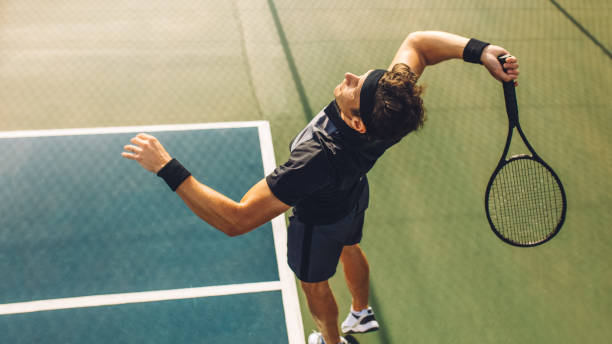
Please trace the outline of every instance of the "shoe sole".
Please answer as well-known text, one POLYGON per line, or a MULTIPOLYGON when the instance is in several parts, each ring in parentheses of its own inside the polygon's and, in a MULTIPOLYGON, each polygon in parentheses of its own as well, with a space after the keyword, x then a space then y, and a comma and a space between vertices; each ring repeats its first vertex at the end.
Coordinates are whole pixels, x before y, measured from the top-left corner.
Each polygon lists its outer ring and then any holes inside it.
POLYGON ((372 332, 379 330, 379 327, 373 327, 375 328, 371 328, 365 331, 357 332, 358 331, 349 330, 348 332, 344 332, 344 333, 349 334, 360 334, 372 332))

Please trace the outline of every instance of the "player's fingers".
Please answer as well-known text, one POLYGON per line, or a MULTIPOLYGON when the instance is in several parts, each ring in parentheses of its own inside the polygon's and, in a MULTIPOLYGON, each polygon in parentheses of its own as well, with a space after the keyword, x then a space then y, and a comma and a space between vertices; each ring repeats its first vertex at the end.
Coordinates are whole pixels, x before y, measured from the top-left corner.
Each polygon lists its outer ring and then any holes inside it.
POLYGON ((137 159, 136 155, 130 153, 124 152, 121 153, 122 157, 132 160, 137 160, 137 159))
POLYGON ((515 70, 514 68, 513 70, 509 70, 508 69, 507 74, 511 75, 518 76, 520 73, 518 69, 515 70))
POLYGON ((503 66, 505 70, 514 70, 519 68, 519 65, 516 63, 505 63, 503 66))
POLYGON ((503 68, 506 70, 519 69, 518 60, 515 56, 510 55, 505 60, 503 64, 503 68))
POLYGON ((142 148, 132 145, 125 145, 124 148, 124 150, 130 152, 137 153, 137 154, 142 152, 142 148))
POLYGON ((141 147, 147 144, 147 141, 137 136, 131 139, 130 142, 141 147))
POLYGON ((506 62, 513 63, 517 62, 518 60, 516 56, 512 55, 510 55, 507 59, 506 57, 506 62))
POLYGON ((157 139, 153 136, 145 133, 140 133, 135 137, 137 137, 144 140, 155 140, 157 139))
POLYGON ((516 63, 506 63, 503 65, 504 69, 508 70, 517 69, 519 68, 519 65, 516 63))
POLYGON ((517 79, 518 77, 518 75, 516 74, 512 74, 504 73, 501 78, 501 80, 505 82, 509 82, 517 79))

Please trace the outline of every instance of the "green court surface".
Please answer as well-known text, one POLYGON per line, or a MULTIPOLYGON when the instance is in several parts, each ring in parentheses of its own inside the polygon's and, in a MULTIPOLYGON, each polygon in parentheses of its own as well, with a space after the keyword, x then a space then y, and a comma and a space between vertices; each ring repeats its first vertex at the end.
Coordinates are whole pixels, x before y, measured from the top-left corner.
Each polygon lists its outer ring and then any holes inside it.
MULTIPOLYGON (((427 69, 419 82, 426 85, 425 102, 428 119, 423 130, 408 137, 388 151, 369 175, 372 196, 362 245, 371 263, 372 302, 382 327, 380 331, 355 337, 362 343, 605 343, 612 337, 612 273, 611 195, 612 187, 612 58, 612 3, 602 0, 520 0, 511 2, 478 0, 350 1, 241 0, 227 1, 143 1, 7 0, 0 5, 0 131, 105 127, 262 120, 270 123, 276 161, 281 164, 289 156, 288 143, 307 121, 332 99, 332 91, 347 72, 362 73, 373 68, 386 68, 407 33, 418 30, 443 30, 502 45, 519 58, 521 75, 517 92, 522 127, 534 148, 556 170, 567 191, 568 211, 565 225, 555 239, 534 249, 506 246, 489 229, 484 210, 484 190, 503 148, 507 126, 501 87, 482 67, 453 60, 427 69)), ((132 180, 143 186, 141 195, 180 208, 193 236, 205 238, 218 235, 183 208, 160 181, 120 158, 121 141, 94 171, 91 183, 108 182, 100 196, 120 210, 121 195, 132 180), (124 165, 134 179, 112 181, 109 167, 124 165)), ((172 151, 189 168, 200 168, 202 181, 210 185, 229 172, 241 181, 233 188, 222 190, 238 200, 257 177, 237 168, 238 161, 224 161, 221 151, 201 149, 178 137, 172 151)), ((164 227, 149 235, 158 236, 156 244, 139 243, 144 250, 163 252, 164 246, 180 240, 192 249, 174 252, 174 259, 192 263, 198 253, 213 255, 212 248, 184 241, 172 228, 164 227)), ((160 328, 160 342, 197 342, 198 327, 190 315, 201 314, 208 298, 196 299, 179 328, 195 331, 173 339, 160 328)), ((160 263, 152 276, 141 276, 141 288, 167 282, 169 288, 189 287, 185 276, 160 263)), ((15 241, 37 239, 1 229, 3 250, 3 277, 18 269, 15 241)), ((0 227, 12 226, 23 209, 3 195, 9 191, 25 195, 44 193, 27 185, 3 185, 2 202, 13 209, 0 219, 0 227)), ((45 144, 47 164, 27 168, 28 173, 60 170, 63 156, 75 153, 70 145, 45 144)), ((161 320, 190 302, 168 301, 168 309, 156 310, 157 304, 124 306, 122 316, 141 321, 140 312, 159 312, 161 320)), ((2 179, 9 168, 21 174, 21 166, 7 165, 8 161, 28 162, 30 152, 19 144, 0 151, 2 179)), ((331 282, 337 297, 342 320, 351 302, 340 269, 331 282)), ((58 249, 70 249, 108 239, 99 232, 80 232, 73 243, 64 242, 58 249)), ((42 297, 65 297, 75 285, 51 283, 52 288, 28 288, 42 297)), ((15 278, 7 277, 5 292, 16 300, 31 297, 15 278)), ((131 205, 133 209, 163 220, 167 206, 131 205)), ((46 203, 70 191, 38 177, 49 189, 46 203)), ((138 227, 118 220, 115 230, 105 227, 105 234, 120 236, 138 227)), ((305 336, 315 327, 299 290, 305 336)), ((228 239, 227 250, 246 250, 250 244, 248 237, 228 239)), ((53 324, 44 312, 24 316, 24 331, 36 321, 53 324)), ((223 335, 241 327, 226 320, 212 331, 223 335)), ((83 324, 96 317, 94 308, 79 310, 83 324)), ((45 281, 34 275, 22 277, 25 284, 34 286, 45 281)), ((95 283, 99 290, 117 288, 124 294, 133 288, 95 283)), ((84 181, 75 184, 74 197, 87 191, 84 181)), ((189 274, 203 281, 196 263, 189 274)), ((513 145, 509 154, 523 153, 523 146, 513 145)), ((101 224, 109 218, 100 212, 95 217, 101 224)), ((44 221, 73 221, 59 216, 44 221)), ((108 334, 95 330, 101 340, 108 334)), ((274 298, 275 291, 260 296, 274 298)))

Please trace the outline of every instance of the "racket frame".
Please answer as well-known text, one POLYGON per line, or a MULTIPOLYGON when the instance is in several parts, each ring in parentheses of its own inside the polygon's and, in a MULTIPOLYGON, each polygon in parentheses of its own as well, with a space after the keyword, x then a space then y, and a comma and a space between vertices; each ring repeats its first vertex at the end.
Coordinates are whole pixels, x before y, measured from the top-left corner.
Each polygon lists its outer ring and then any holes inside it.
MULTIPOLYGON (((485 207, 487 219, 493 232, 503 241, 511 245, 521 247, 531 247, 540 245, 552 239, 560 230, 565 220, 567 208, 567 204, 566 195, 562 184, 558 176, 552 168, 536 153, 523 132, 519 122, 518 109, 514 80, 507 82, 503 82, 503 86, 505 102, 509 123, 508 133, 506 143, 501 158, 488 182, 485 194, 485 207), (505 237, 501 234, 493 223, 489 209, 489 197, 492 185, 496 177, 504 166, 518 159, 527 159, 536 161, 546 168, 551 174, 558 185, 562 196, 562 211, 560 219, 555 229, 544 239, 536 242, 522 243, 511 240, 505 237), (522 154, 513 156, 506 161, 510 146, 514 129, 517 130, 523 142, 532 155, 522 154)), ((504 55, 497 58, 503 66, 509 55, 504 55)))

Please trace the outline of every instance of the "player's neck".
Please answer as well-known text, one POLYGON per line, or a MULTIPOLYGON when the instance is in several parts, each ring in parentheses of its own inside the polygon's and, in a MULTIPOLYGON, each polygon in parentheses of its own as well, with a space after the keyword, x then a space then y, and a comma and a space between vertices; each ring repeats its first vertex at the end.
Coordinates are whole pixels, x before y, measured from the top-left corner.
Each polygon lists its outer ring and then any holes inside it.
POLYGON ((347 115, 342 111, 340 109, 340 116, 343 121, 351 128, 356 131, 362 134, 365 133, 365 127, 362 122, 361 119, 351 115, 347 115))
POLYGON ((335 101, 334 103, 339 114, 341 119, 352 129, 360 133, 365 133, 365 128, 361 119, 351 115, 347 115, 345 111, 343 111, 339 104, 335 101))

